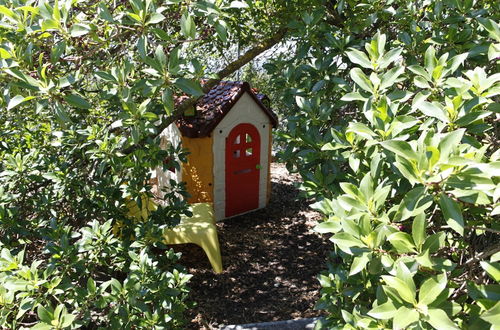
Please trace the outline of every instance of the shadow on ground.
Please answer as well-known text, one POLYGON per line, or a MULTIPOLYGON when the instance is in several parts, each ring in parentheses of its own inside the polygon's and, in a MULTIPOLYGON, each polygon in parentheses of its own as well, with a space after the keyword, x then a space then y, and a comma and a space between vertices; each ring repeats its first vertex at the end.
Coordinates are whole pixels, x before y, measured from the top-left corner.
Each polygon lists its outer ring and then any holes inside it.
POLYGON ((319 285, 315 276, 325 267, 327 254, 331 246, 326 238, 310 231, 320 216, 309 209, 306 201, 298 200, 298 190, 292 184, 298 180, 296 176, 289 175, 282 165, 273 164, 272 196, 269 206, 265 209, 223 221, 218 224, 218 231, 224 269, 222 274, 214 274, 202 249, 194 245, 184 245, 174 246, 175 250, 183 253, 182 263, 194 275, 190 283, 191 299, 198 303, 188 316, 192 319, 191 329, 216 328, 222 325, 273 321, 316 316, 321 314, 312 308, 319 297, 319 285))

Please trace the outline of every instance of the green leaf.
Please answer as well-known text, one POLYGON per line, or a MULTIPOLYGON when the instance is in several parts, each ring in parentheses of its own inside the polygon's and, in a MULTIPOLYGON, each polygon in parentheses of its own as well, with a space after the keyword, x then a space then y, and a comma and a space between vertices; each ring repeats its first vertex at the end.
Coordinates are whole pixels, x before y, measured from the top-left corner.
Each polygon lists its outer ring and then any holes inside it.
POLYGON ((311 91, 314 93, 318 92, 320 90, 326 85, 326 81, 324 80, 319 80, 313 87, 311 91))
POLYGON ((162 45, 160 43, 155 50, 155 58, 162 68, 165 68, 167 64, 167 58, 162 45))
POLYGON ((459 126, 464 127, 469 125, 475 121, 485 118, 491 115, 492 113, 493 112, 485 111, 473 111, 471 112, 470 112, 464 116, 459 118, 455 121, 455 124, 459 126))
POLYGON ((360 240, 354 237, 354 236, 344 232, 343 232, 335 234, 332 238, 331 236, 330 240, 333 242, 341 249, 345 252, 350 254, 352 253, 348 252, 350 247, 365 247, 365 244, 360 240))
POLYGON ((489 36, 494 39, 498 42, 500 42, 500 31, 499 24, 492 20, 487 18, 478 18, 479 23, 489 32, 489 36))
POLYGON ((370 60, 366 54, 365 53, 353 48, 350 49, 350 50, 346 52, 347 55, 350 61, 356 64, 360 65, 365 68, 372 69, 372 64, 370 60))
POLYGON ((162 94, 162 100, 165 111, 168 116, 174 112, 174 100, 172 91, 169 89, 165 89, 162 94))
POLYGON ((61 312, 62 312, 64 308, 65 310, 65 306, 63 304, 59 304, 55 309, 53 315, 53 319, 55 320, 59 320, 61 312))
POLYGON ((70 35, 73 37, 80 37, 89 33, 91 29, 88 25, 84 24, 78 24, 80 23, 72 25, 72 26, 70 30, 70 35))
POLYGON ((371 94, 373 91, 373 86, 369 78, 364 74, 362 70, 358 68, 355 68, 350 71, 350 75, 353 81, 360 87, 366 91, 370 92, 371 94))
POLYGON ((237 8, 239 9, 244 8, 248 8, 248 4, 242 1, 232 1, 229 7, 232 8, 237 8))
POLYGON ((427 71, 428 72, 433 72, 435 66, 437 62, 435 54, 435 49, 433 46, 429 46, 426 51, 424 57, 424 62, 425 68, 427 71))
POLYGON ((142 21, 142 20, 141 16, 140 16, 136 14, 131 12, 127 12, 127 14, 130 18, 139 23, 143 22, 142 21))
POLYGON ((99 17, 104 20, 105 20, 110 23, 114 23, 114 21, 113 17, 106 6, 106 5, 101 2, 98 6, 99 8, 99 17))
POLYGON ((165 20, 166 19, 165 16, 160 13, 153 13, 147 23, 148 24, 156 24, 161 22, 165 20))
POLYGON ((52 30, 56 30, 60 29, 60 22, 52 19, 44 19, 42 22, 42 30, 45 31, 52 30))
POLYGON ((9 18, 11 18, 13 22, 15 22, 17 17, 17 16, 14 11, 13 11, 5 6, 1 5, 0 6, 0 14, 2 14, 9 18))
POLYGON ((401 202, 397 213, 394 218, 398 221, 402 221, 415 216, 419 215, 432 205, 433 200, 431 195, 426 194, 426 190, 423 186, 418 186, 407 193, 401 202))
POLYGON ((413 275, 412 273, 405 263, 400 260, 397 264, 396 271, 396 277, 404 281, 411 291, 415 293, 416 295, 416 287, 415 283, 413 279, 413 275))
POLYGON ((357 122, 351 123, 350 123, 348 128, 347 128, 346 132, 353 132, 365 138, 365 139, 372 140, 372 138, 378 135, 369 128, 369 127, 362 123, 357 122))
POLYGON ((393 318, 393 317, 397 311, 397 309, 395 305, 394 305, 392 301, 389 301, 376 307, 370 310, 367 314, 375 318, 380 319, 389 319, 393 318))
POLYGON ((434 81, 439 81, 440 77, 441 78, 443 70, 443 66, 441 65, 439 65, 435 67, 432 73, 432 77, 434 81))
POLYGON ((447 223, 451 228, 457 232, 462 236, 464 235, 464 220, 459 205, 445 194, 441 193, 439 202, 443 216, 447 223))
POLYGON ((446 288, 447 282, 446 273, 444 273, 436 277, 429 278, 423 282, 420 288, 419 293, 419 304, 428 305, 432 304, 437 298, 442 291, 446 288))
POLYGON ((364 200, 363 196, 364 197, 358 188, 358 187, 351 183, 343 182, 339 184, 341 189, 347 194, 356 199, 360 200, 364 200))
POLYGON ((440 153, 439 149, 433 146, 427 146, 426 149, 426 157, 428 160, 428 170, 431 174, 433 171, 435 166, 438 162, 440 158, 440 153))
POLYGON ((9 101, 7 108, 7 110, 10 110, 14 108, 24 102, 32 98, 33 97, 28 97, 26 98, 20 95, 17 95, 9 101))
POLYGON ((381 188, 381 186, 379 186, 375 191, 375 192, 372 199, 374 201, 377 208, 377 209, 384 205, 385 202, 392 188, 391 186, 385 186, 381 188))
POLYGON ((396 232, 386 237, 389 241, 399 253, 405 253, 416 252, 414 243, 411 237, 408 233, 402 232, 396 232))
POLYGON ((180 21, 181 27, 181 33, 187 38, 195 39, 196 35, 196 28, 195 23, 191 15, 186 11, 182 16, 180 21))
POLYGON ((458 146, 462 139, 466 129, 459 129, 448 133, 443 137, 442 137, 440 142, 438 146, 440 153, 440 158, 438 162, 443 163, 448 161, 451 151, 458 146))
POLYGON ((494 59, 500 58, 500 43, 497 44, 493 44, 493 43, 489 46, 488 53, 488 58, 491 62, 494 59))
POLYGON ((12 58, 12 56, 10 52, 5 49, 1 47, 0 48, 0 58, 3 59, 7 59, 12 58))
POLYGON ((174 84, 186 93, 187 93, 196 97, 200 97, 204 95, 203 91, 199 82, 195 82, 195 81, 183 78, 177 78, 174 82, 174 84))
POLYGON ((31 330, 52 330, 53 328, 50 324, 44 323, 40 322, 42 323, 38 323, 34 326, 29 329, 31 330))
POLYGON ((360 202, 359 200, 346 195, 338 197, 338 201, 342 207, 343 207, 347 210, 351 210, 352 208, 357 209, 362 211, 367 209, 365 205, 360 202))
POLYGON ((420 316, 417 310, 408 308, 404 306, 401 306, 394 315, 393 322, 393 328, 396 329, 405 329, 410 325, 413 323, 417 322, 419 320, 420 316))
POLYGON ((342 228, 342 227, 339 221, 331 220, 323 222, 322 222, 317 225, 314 227, 314 231, 320 233, 335 233, 339 232, 342 228))
POLYGON ((336 150, 349 148, 349 146, 347 146, 330 142, 322 146, 321 151, 331 151, 336 150))
POLYGON ((424 242, 426 233, 425 232, 427 224, 426 219, 426 215, 425 213, 421 213, 414 218, 412 225, 412 237, 415 244, 419 249, 423 243, 424 242))
POLYGON ((444 246, 445 239, 445 235, 446 236, 444 232, 440 232, 431 235, 426 239, 422 247, 423 251, 427 250, 431 253, 435 252, 444 246))
POLYGON ((455 56, 450 60, 449 60, 447 64, 448 74, 453 73, 457 70, 460 65, 462 65, 467 58, 469 54, 467 53, 463 53, 465 54, 460 54, 455 56))
POLYGON ((105 81, 116 83, 118 83, 117 79, 111 74, 103 71, 99 71, 95 73, 96 76, 101 79, 105 81))
POLYGON ((382 90, 393 86, 396 81, 404 72, 404 68, 403 66, 400 66, 393 68, 384 74, 381 79, 381 83, 379 89, 382 90))
POLYGON ((396 167, 407 180, 413 185, 419 183, 419 175, 415 165, 415 162, 399 156, 396 156, 396 163, 394 164, 396 167))
POLYGON ((91 104, 82 97, 76 94, 70 94, 64 97, 67 103, 75 107, 83 109, 89 109, 93 106, 91 104))
POLYGON ((46 323, 51 324, 51 322, 53 318, 53 313, 48 311, 47 309, 40 304, 37 309, 37 314, 40 320, 46 323))
POLYGON ((90 295, 94 295, 95 294, 97 289, 96 287, 96 283, 90 276, 87 282, 87 290, 90 295))
POLYGON ((76 318, 76 315, 65 313, 64 313, 61 318, 61 327, 64 328, 68 327, 73 323, 76 318))
POLYGON ((415 74, 425 79, 424 80, 424 81, 428 81, 430 80, 430 76, 428 72, 422 67, 417 65, 412 65, 407 68, 415 74))
POLYGON ((373 195, 374 193, 374 184, 373 179, 370 172, 367 172, 364 176, 359 185, 359 188, 363 196, 365 201, 369 200, 373 195))
POLYGON ((418 157, 417 155, 408 142, 399 140, 390 140, 388 141, 384 141, 380 143, 384 148, 406 159, 411 160, 418 161, 418 157))
POLYGON ((401 48, 394 48, 396 49, 392 49, 388 52, 380 59, 378 63, 379 65, 379 69, 384 69, 399 58, 401 53, 403 49, 401 48))
POLYGON ((401 298, 409 303, 413 304, 416 303, 415 298, 415 293, 406 283, 406 282, 398 278, 393 276, 383 275, 381 277, 388 286, 396 290, 401 298))
POLYGON ((5 72, 14 77, 24 82, 34 89, 38 89, 40 87, 40 83, 35 79, 30 76, 25 74, 18 69, 14 68, 10 68, 12 69, 6 69, 5 72))
POLYGON ((460 328, 450 319, 446 313, 446 312, 441 309, 432 308, 428 308, 428 317, 426 320, 430 325, 436 329, 441 330, 455 329, 459 330, 460 328))
POLYGON ((219 38, 223 43, 227 43, 228 33, 228 28, 226 22, 222 21, 218 21, 215 25, 215 29, 217 34, 219 38))
POLYGON ((496 326, 500 325, 500 302, 497 302, 494 306, 485 312, 480 316, 480 318, 496 326))
POLYGON ((417 107, 420 111, 426 115, 431 117, 436 118, 448 124, 449 120, 445 110, 440 106, 437 105, 437 103, 432 103, 425 101, 419 103, 417 107))
POLYGON ((483 298, 496 301, 500 301, 500 287, 498 284, 484 285, 477 285, 472 282, 468 282, 467 288, 467 292, 469 296, 475 300, 483 299, 483 298))
POLYGON ((415 86, 416 86, 423 89, 430 89, 431 87, 429 83, 425 78, 418 76, 414 78, 414 82, 415 86))
POLYGON ((55 0, 54 3, 52 17, 55 19, 53 20, 60 21, 61 19, 61 13, 59 5, 59 0, 55 0))
POLYGON ((493 279, 498 282, 500 282, 500 263, 497 262, 493 263, 488 262, 484 261, 481 261, 480 263, 482 267, 491 277, 493 279))
MULTIPOLYGON (((32 310, 35 305, 35 303, 34 298, 28 297, 24 298, 23 298, 19 304, 19 310, 16 316, 16 320, 19 320, 28 310, 32 310)), ((2 290, 0 290, 0 298, 2 295, 2 290)))
MULTIPOLYGON (((60 122, 64 124, 72 122, 72 121, 68 113, 65 109, 60 102, 56 102, 53 107, 56 117, 60 122)), ((60 181, 59 177, 58 180, 60 181)))
POLYGON ((365 101, 369 98, 367 98, 363 96, 358 92, 352 92, 344 95, 341 99, 341 101, 349 102, 352 101, 365 101))
POLYGON ((367 264, 371 259, 372 254, 370 253, 364 253, 360 256, 354 257, 351 266, 350 270, 349 275, 350 276, 354 275, 360 272, 364 269, 365 269, 367 264))

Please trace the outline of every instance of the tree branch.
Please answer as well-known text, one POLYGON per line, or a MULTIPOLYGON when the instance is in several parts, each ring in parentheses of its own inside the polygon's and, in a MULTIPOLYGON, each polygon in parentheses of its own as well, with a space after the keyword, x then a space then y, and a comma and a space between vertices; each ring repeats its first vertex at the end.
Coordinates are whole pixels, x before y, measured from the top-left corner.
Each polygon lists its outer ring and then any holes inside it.
MULTIPOLYGON (((265 40, 258 44, 234 61, 230 63, 223 69, 217 73, 217 79, 211 79, 206 82, 203 87, 203 92, 207 93, 223 79, 236 71, 251 61, 256 57, 280 42, 285 36, 288 30, 287 28, 280 28, 275 35, 265 40)), ((163 131, 167 127, 182 116, 186 110, 195 105, 196 103, 202 96, 198 98, 192 97, 181 103, 169 117, 164 118, 160 125, 157 128, 159 132, 163 131)), ((136 144, 124 150, 124 154, 129 154, 141 147, 144 146, 148 139, 156 137, 156 134, 152 134, 143 139, 136 144)))
POLYGON ((492 255, 498 252, 500 252, 500 246, 497 246, 489 250, 483 252, 475 256, 474 256, 465 263, 461 265, 460 265, 456 268, 461 268, 468 267, 472 264, 476 263, 479 261, 483 260, 492 255))

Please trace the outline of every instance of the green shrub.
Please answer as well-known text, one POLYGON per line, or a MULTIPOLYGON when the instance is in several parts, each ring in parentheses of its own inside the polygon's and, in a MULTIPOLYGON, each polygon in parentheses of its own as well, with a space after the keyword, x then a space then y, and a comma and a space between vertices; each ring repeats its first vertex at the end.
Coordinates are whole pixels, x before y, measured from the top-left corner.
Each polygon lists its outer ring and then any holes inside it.
POLYGON ((333 198, 326 198, 312 206, 328 217, 315 229, 324 233, 333 233, 331 240, 335 245, 335 257, 340 258, 342 263, 332 262, 330 272, 319 276, 324 290, 320 305, 330 311, 332 320, 357 327, 429 328, 488 327, 497 322, 499 314, 498 292, 500 249, 497 243, 498 225, 493 219, 500 211, 499 197, 500 155, 479 133, 492 131, 487 119, 499 109, 493 99, 500 91, 500 75, 487 75, 481 67, 452 76, 468 55, 449 56, 448 52, 437 57, 433 45, 427 48, 423 65, 404 66, 399 64, 388 70, 385 59, 398 57, 402 49, 385 50, 385 35, 380 34, 367 44, 368 55, 355 49, 348 52, 349 59, 371 72, 367 75, 359 68, 353 68, 350 73, 357 86, 357 91, 346 94, 342 100, 361 102, 360 110, 367 119, 363 122, 351 122, 339 135, 342 141, 324 144, 323 152, 356 148, 360 154, 358 166, 350 165, 356 176, 340 184, 341 193, 333 198), (397 86, 408 78, 416 88, 401 91, 397 86))
POLYGON ((160 242, 163 228, 174 225, 188 209, 181 196, 186 194, 184 187, 173 182, 159 208, 147 221, 137 223, 127 216, 127 201, 133 199, 140 205, 142 196, 151 196, 151 170, 158 166, 179 168, 179 162, 185 159, 186 152, 179 148, 159 149, 157 124, 173 111, 173 93, 199 94, 201 89, 195 78, 199 74, 174 48, 196 31, 194 25, 186 32, 186 20, 192 23, 191 8, 172 3, 163 7, 155 1, 108 2, 62 0, 58 1, 0 0, 0 220, 0 328, 60 329, 65 328, 180 328, 185 321, 183 313, 187 307, 187 282, 190 277, 177 262, 179 257, 160 242), (113 233, 117 223, 121 223, 120 232, 113 233), (178 13, 185 12, 182 25, 178 13), (174 39, 161 39, 168 34, 174 39))
POLYGON ((283 94, 283 103, 287 105, 287 126, 280 136, 287 146, 280 154, 291 170, 300 172, 304 180, 302 187, 304 194, 317 200, 312 206, 326 216, 315 230, 331 236, 334 248, 327 270, 318 277, 323 288, 318 307, 328 311, 325 328, 400 328, 423 329, 489 328, 499 324, 500 256, 498 215, 500 211, 500 152, 498 148, 498 123, 500 80, 498 69, 499 25, 494 21, 496 5, 486 2, 469 2, 442 1, 420 4, 408 1, 392 2, 371 1, 357 7, 347 1, 325 14, 314 11, 311 15, 320 23, 308 25, 304 19, 307 38, 299 39, 296 53, 289 59, 275 61, 267 67, 276 86, 287 86, 283 94), (354 22, 346 21, 343 25, 331 22, 334 16, 347 11, 354 22), (373 26, 381 30, 370 41, 362 41, 373 26), (366 8, 373 8, 371 16, 362 16, 366 8))

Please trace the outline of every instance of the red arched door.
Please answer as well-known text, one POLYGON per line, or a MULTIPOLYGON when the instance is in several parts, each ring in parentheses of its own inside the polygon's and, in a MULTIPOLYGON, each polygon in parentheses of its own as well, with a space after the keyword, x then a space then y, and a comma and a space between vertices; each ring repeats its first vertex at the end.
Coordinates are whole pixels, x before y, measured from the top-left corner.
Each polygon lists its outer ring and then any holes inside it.
POLYGON ((232 129, 229 135, 226 139, 226 154, 225 158, 226 176, 226 217, 228 217, 256 209, 259 207, 259 189, 260 167, 260 136, 258 131, 255 126, 247 123, 243 123, 238 125, 232 129))

